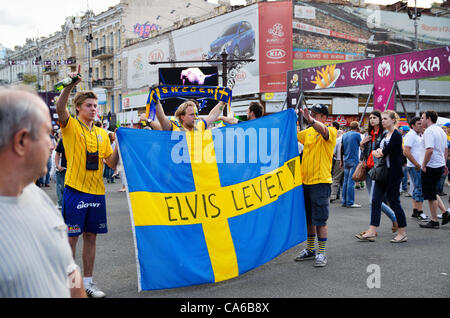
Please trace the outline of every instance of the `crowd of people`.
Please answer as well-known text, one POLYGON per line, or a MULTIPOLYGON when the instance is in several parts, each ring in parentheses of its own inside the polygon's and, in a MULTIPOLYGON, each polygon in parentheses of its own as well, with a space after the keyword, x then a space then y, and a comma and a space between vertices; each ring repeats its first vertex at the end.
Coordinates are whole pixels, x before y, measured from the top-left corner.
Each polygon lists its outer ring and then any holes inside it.
POLYGON ((447 128, 449 124, 440 127, 436 124, 438 115, 435 111, 426 111, 420 117, 413 117, 407 125, 399 126, 399 117, 394 111, 381 112, 376 110, 369 114, 369 122, 367 132, 362 134, 357 121, 351 123, 349 132, 343 133, 337 123, 333 123, 339 131, 334 153, 332 192, 330 199, 331 203, 342 195, 342 206, 357 208, 362 206, 353 202, 355 183, 352 179, 354 175, 357 164, 362 162, 365 172, 365 184, 369 194, 371 217, 369 228, 355 235, 358 240, 374 242, 377 236, 376 230, 380 223, 381 211, 392 221, 392 231, 398 235, 390 242, 407 242, 405 213, 400 203, 401 192, 412 200, 413 210, 410 216, 421 221, 420 228, 440 228, 439 217, 443 226, 450 221, 449 213, 450 209, 446 209, 441 197, 448 194, 443 192, 443 186, 446 179, 450 182, 448 171, 450 164, 448 149, 450 145, 450 133, 447 128), (389 170, 388 178, 384 183, 373 180, 368 172, 375 167, 378 160, 386 156, 386 164, 389 170), (423 211, 423 200, 429 201, 430 218, 423 211), (440 210, 441 214, 436 213, 440 210))
POLYGON ((301 32, 299 33, 294 33, 293 38, 293 47, 295 48, 316 50, 327 51, 337 53, 347 53, 364 54, 366 47, 362 44, 342 39, 340 39, 328 36, 317 35, 305 32, 301 32))
MULTIPOLYGON (((77 117, 71 116, 66 108, 72 91, 81 80, 80 76, 76 81, 65 88, 56 103, 62 136, 57 145, 50 136, 52 128, 47 106, 35 93, 21 89, 9 88, 0 90, 0 162, 0 209, 3 213, 0 222, 0 297, 89 297, 99 298, 107 296, 93 280, 97 235, 108 233, 106 212, 104 176, 109 183, 119 162, 118 147, 114 147, 115 135, 95 125, 97 97, 93 92, 77 92, 74 101, 77 117), (54 149, 57 179, 58 209, 48 196, 36 186, 35 181, 48 173, 49 155, 54 149), (80 236, 83 240, 82 253, 82 271, 75 261, 76 248, 80 236)), ((372 242, 378 238, 377 229, 380 225, 381 211, 392 220, 392 231, 397 234, 390 243, 407 243, 407 218, 400 201, 400 190, 405 171, 409 177, 414 210, 411 216, 425 221, 420 224, 421 228, 436 229, 450 221, 450 216, 438 194, 442 194, 438 184, 448 175, 448 137, 442 128, 436 125, 437 112, 425 111, 421 117, 411 119, 409 132, 403 136, 398 127, 399 117, 394 111, 374 111, 370 114, 368 132, 362 136, 358 122, 351 122, 349 132, 343 132, 337 123, 327 127, 328 109, 327 105, 317 104, 310 109, 299 109, 300 114, 310 126, 297 134, 302 163, 301 167, 307 227, 307 246, 295 257, 296 261, 314 260, 314 267, 327 267, 328 220, 331 201, 341 198, 342 207, 361 208, 355 201, 354 174, 362 169, 370 201, 370 217, 368 229, 355 235, 359 241, 372 242), (426 217, 423 210, 423 200, 429 201, 430 218, 426 217)), ((159 101, 156 107, 157 122, 141 117, 141 128, 174 131, 205 131, 216 121, 221 120, 228 124, 236 124, 240 121, 221 116, 226 103, 219 102, 204 119, 198 120, 196 100, 187 100, 179 106, 173 119, 167 117, 159 101)), ((258 103, 250 103, 246 119, 251 120, 264 116, 264 108, 258 103)))
POLYGON ((329 15, 316 10, 314 19, 298 18, 294 19, 303 23, 312 25, 323 28, 329 29, 337 32, 341 32, 352 36, 365 39, 369 38, 371 34, 366 30, 364 28, 360 28, 335 18, 329 15))

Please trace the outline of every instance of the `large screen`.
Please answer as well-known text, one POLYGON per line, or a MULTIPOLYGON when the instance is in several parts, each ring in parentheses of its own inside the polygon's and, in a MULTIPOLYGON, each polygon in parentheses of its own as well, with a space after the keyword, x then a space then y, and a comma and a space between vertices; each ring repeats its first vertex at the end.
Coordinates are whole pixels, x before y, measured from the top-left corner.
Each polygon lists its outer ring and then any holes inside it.
POLYGON ((196 67, 174 68, 159 68, 159 81, 160 85, 193 85, 218 86, 218 70, 216 66, 209 66, 207 67, 196 67))
MULTIPOLYGON (((186 85, 193 86, 191 85, 199 86, 218 86, 218 68, 215 66, 210 66, 206 67, 163 68, 159 68, 159 81, 160 85, 186 85)), ((177 98, 169 98, 171 99, 162 100, 161 103, 165 111, 166 115, 173 115, 180 104, 184 102, 187 99, 177 98)), ((203 101, 197 99, 198 103, 203 106, 199 112, 200 115, 207 115, 218 102, 214 100, 206 100, 203 104, 203 101)))

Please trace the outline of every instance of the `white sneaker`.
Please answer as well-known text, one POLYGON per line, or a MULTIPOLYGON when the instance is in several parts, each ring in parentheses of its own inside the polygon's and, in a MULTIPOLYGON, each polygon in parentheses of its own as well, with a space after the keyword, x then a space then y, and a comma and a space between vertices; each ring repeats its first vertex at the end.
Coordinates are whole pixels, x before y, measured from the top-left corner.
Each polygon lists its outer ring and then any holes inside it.
POLYGON ((425 214, 423 213, 422 212, 418 218, 420 221, 429 221, 429 217, 425 214))
POLYGON ((94 282, 90 283, 86 286, 85 285, 85 290, 88 296, 94 298, 103 298, 107 295, 105 293, 100 290, 99 289, 96 285, 94 282))
POLYGON ((312 265, 315 267, 325 267, 327 264, 327 258, 325 254, 320 254, 320 253, 316 255, 314 264, 312 265))
POLYGON ((349 208, 361 208, 361 205, 354 203, 356 204, 354 204, 350 206, 346 206, 349 208))

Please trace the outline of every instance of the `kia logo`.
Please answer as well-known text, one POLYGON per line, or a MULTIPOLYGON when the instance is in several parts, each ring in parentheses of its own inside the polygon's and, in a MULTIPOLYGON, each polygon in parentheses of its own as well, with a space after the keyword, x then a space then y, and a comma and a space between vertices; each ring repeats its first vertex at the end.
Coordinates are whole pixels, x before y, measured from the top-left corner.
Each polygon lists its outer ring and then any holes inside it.
POLYGON ((151 62, 158 61, 162 61, 164 57, 164 52, 160 49, 156 49, 150 52, 148 58, 150 63, 151 62))
POLYGON ((246 73, 244 71, 240 71, 242 72, 237 73, 235 77, 236 80, 239 81, 244 81, 246 78, 246 73))
POLYGON ((280 59, 286 56, 286 52, 284 50, 280 49, 272 49, 266 53, 266 56, 271 59, 280 59))

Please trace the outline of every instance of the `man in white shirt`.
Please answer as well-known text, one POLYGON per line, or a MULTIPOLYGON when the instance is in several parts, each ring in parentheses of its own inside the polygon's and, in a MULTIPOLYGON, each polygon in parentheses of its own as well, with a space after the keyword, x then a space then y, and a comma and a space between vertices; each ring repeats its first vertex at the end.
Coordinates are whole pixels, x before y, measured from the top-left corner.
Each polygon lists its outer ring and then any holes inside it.
POLYGON ((336 143, 333 154, 332 178, 331 193, 330 198, 330 202, 332 202, 339 199, 341 187, 343 182, 344 176, 344 170, 341 165, 342 159, 341 151, 343 131, 339 129, 337 131, 337 136, 336 143))
POLYGON ((422 133, 423 131, 421 119, 418 117, 414 117, 409 123, 411 130, 404 136, 404 154, 407 159, 407 170, 414 184, 412 196, 413 202, 413 213, 411 217, 421 220, 427 220, 428 218, 423 212, 423 202, 424 200, 422 190, 421 167, 425 153, 425 149, 423 145, 422 133))
POLYGON ((437 216, 437 210, 438 206, 437 197, 437 184, 440 178, 443 173, 447 174, 448 170, 446 164, 446 160, 448 156, 447 137, 443 130, 438 126, 436 125, 438 114, 434 111, 425 111, 421 117, 422 125, 425 130, 423 137, 425 152, 424 159, 421 166, 422 172, 422 187, 424 199, 429 201, 431 220, 425 224, 420 224, 420 227, 425 228, 439 228, 439 224, 437 216))
POLYGON ((80 273, 77 266, 74 262, 68 240, 67 228, 61 215, 47 195, 33 183, 47 172, 47 161, 54 147, 50 139, 51 123, 49 110, 41 98, 31 91, 7 88, 0 90, 0 163, 0 241, 0 298, 41 298, 86 297, 80 273))

